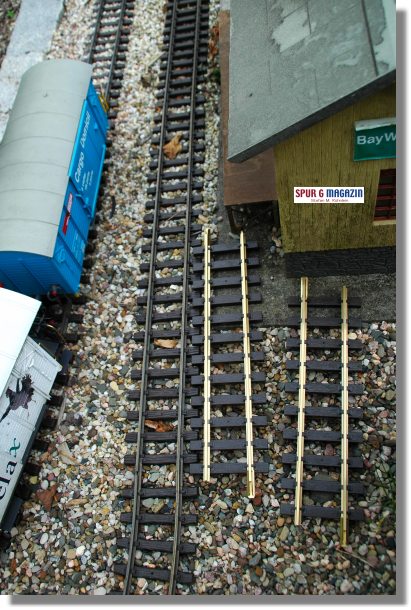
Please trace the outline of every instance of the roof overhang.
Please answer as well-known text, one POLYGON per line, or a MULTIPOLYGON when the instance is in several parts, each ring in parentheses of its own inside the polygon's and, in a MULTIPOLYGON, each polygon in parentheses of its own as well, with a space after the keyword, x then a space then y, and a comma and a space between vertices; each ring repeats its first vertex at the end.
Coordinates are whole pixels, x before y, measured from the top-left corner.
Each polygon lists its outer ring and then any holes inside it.
POLYGON ((231 4, 231 9, 228 160, 234 162, 244 161, 270 147, 389 85, 395 81, 396 69, 396 17, 394 0, 286 0, 237 0, 231 4))

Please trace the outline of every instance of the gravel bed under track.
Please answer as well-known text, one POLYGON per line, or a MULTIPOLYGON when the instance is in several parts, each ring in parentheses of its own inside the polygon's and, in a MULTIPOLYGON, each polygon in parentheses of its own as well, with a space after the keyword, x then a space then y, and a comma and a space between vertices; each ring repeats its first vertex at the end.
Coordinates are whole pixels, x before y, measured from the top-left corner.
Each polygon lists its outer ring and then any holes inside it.
MULTIPOLYGON (((135 344, 128 340, 136 329, 135 318, 139 263, 147 259, 141 255, 143 219, 147 185, 149 137, 156 105, 155 96, 163 22, 162 2, 158 0, 137 1, 123 87, 100 222, 98 243, 90 284, 81 288, 90 300, 84 307, 83 337, 74 348, 73 384, 69 389, 64 421, 57 431, 46 436, 51 440, 50 452, 42 457, 43 467, 37 481, 53 500, 49 509, 35 496, 25 504, 22 521, 14 530, 11 547, 1 553, 1 594, 109 594, 118 582, 112 571, 112 563, 122 557, 115 544, 116 531, 122 530, 118 520, 125 503, 119 499, 119 490, 131 484, 133 476, 123 465, 123 457, 129 450, 123 439, 130 426, 120 414, 131 406, 125 394, 137 386, 128 381, 135 344), (115 213, 111 217, 112 195, 115 199, 115 213)), ((280 517, 280 504, 288 495, 276 485, 285 473, 280 454, 293 448, 282 437, 282 430, 292 424, 284 415, 286 370, 285 339, 298 333, 289 328, 264 328, 263 350, 267 359, 258 368, 266 372, 268 405, 254 412, 267 415, 270 425, 259 431, 259 436, 269 439, 270 447, 261 457, 271 462, 269 476, 256 479, 257 495, 253 501, 245 497, 245 477, 225 476, 200 485, 200 498, 185 507, 200 514, 198 527, 185 528, 187 540, 198 544, 197 556, 186 559, 195 567, 195 587, 178 589, 183 594, 229 595, 238 594, 395 594, 395 325, 378 322, 357 333, 363 340, 364 419, 357 424, 365 438, 359 448, 367 467, 358 475, 366 485, 367 495, 358 501, 365 510, 366 520, 350 527, 349 548, 340 549, 338 522, 306 521, 297 529, 290 518, 280 517)), ((204 224, 209 222, 214 233, 218 233, 218 219, 213 216, 216 206, 219 128, 218 103, 219 90, 212 67, 206 83, 206 143, 204 224)), ((90 33, 92 2, 69 0, 48 56, 83 59, 90 33)), ((161 593, 163 585, 139 579, 139 593, 161 593)), ((211 0, 210 24, 216 21, 219 3, 211 0)), ((159 466, 151 479, 160 483, 165 476, 159 466)))

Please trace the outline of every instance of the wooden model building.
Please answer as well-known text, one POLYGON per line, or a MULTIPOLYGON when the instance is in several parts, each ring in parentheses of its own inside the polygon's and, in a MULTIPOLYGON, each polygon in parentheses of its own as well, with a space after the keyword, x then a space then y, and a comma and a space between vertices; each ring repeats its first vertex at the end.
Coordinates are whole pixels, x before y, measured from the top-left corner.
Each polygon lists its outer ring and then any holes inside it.
MULTIPOLYGON (((289 276, 387 272, 395 271, 396 201, 396 109, 395 0, 350 0, 344 3, 337 0, 237 0, 231 3, 228 142, 227 161, 232 164, 247 161, 268 150, 272 156, 271 169, 279 212, 287 272, 289 276), (321 187, 364 187, 364 203, 294 203, 294 187, 321 187)), ((253 178, 257 188, 264 176, 257 173, 253 178)))

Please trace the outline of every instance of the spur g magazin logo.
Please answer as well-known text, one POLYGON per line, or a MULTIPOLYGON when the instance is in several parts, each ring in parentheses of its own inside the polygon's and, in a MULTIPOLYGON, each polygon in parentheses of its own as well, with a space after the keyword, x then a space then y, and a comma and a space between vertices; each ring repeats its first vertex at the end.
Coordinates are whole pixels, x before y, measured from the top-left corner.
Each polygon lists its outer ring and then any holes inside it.
POLYGON ((349 187, 345 186, 341 187, 323 186, 310 187, 306 186, 294 187, 294 203, 364 203, 364 187, 349 187))

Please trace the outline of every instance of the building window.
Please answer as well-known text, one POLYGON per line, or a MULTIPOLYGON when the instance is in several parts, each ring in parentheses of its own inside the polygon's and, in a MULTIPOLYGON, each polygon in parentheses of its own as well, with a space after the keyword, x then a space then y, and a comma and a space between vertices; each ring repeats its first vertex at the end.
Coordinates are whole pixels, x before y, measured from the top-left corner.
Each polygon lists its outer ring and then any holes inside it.
POLYGON ((379 221, 396 220, 396 168, 392 169, 385 169, 380 171, 380 175, 375 208, 374 221, 379 221))

